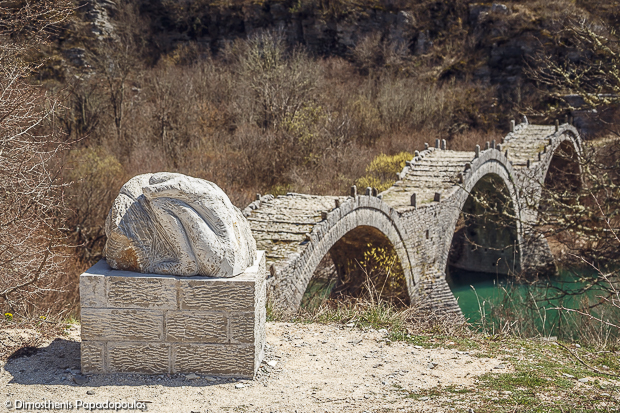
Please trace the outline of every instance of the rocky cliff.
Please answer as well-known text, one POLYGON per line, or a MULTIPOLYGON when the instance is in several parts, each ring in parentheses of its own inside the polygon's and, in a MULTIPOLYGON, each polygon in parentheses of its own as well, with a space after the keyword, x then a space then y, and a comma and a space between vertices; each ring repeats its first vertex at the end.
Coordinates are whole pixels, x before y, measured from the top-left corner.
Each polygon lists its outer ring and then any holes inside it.
MULTIPOLYGON (((281 0, 223 2, 200 0, 187 1, 155 0, 134 0, 133 4, 150 36, 147 40, 153 54, 159 56, 169 53, 182 44, 193 44, 216 53, 236 38, 245 38, 266 30, 278 31, 292 44, 303 44, 311 52, 320 55, 336 55, 348 57, 360 42, 371 35, 380 37, 384 45, 401 50, 417 59, 416 66, 424 65, 434 79, 458 77, 500 85, 509 96, 499 97, 520 102, 524 93, 532 93, 527 86, 523 91, 523 67, 536 51, 551 45, 554 36, 565 20, 576 14, 588 14, 569 1, 564 9, 557 4, 542 5, 537 2, 519 3, 479 3, 462 0, 436 1, 406 1, 384 0, 353 2, 326 0, 317 1, 281 0)), ((97 38, 113 36, 116 13, 121 0, 88 0, 81 9, 83 18, 90 23, 91 30, 97 38)))

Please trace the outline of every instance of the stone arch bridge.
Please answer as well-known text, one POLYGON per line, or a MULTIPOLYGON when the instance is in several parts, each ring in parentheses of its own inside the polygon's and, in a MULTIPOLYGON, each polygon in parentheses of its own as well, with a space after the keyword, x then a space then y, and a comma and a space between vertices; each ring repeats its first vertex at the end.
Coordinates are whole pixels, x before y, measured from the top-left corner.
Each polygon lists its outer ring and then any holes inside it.
POLYGON ((353 187, 350 196, 320 196, 292 193, 281 196, 260 196, 244 210, 259 248, 266 251, 267 265, 270 270, 269 293, 274 306, 285 311, 294 311, 299 307, 307 287, 320 262, 329 254, 336 260, 334 251, 342 240, 382 238, 388 240, 394 248, 402 266, 410 299, 437 312, 460 312, 459 306, 446 281, 447 264, 467 270, 497 273, 544 271, 555 269, 548 243, 529 232, 527 223, 537 219, 542 187, 553 183, 553 170, 573 167, 578 176, 580 168, 575 156, 581 152, 581 140, 575 128, 568 124, 551 126, 530 125, 525 118, 522 124, 512 123, 511 131, 500 143, 488 142, 485 149, 477 146, 473 152, 447 150, 445 141, 436 141, 434 146, 415 152, 415 156, 405 167, 392 187, 379 194, 369 187, 362 195, 353 187), (512 226, 500 228, 485 220, 479 203, 481 193, 501 198, 504 212, 514 220, 512 226))

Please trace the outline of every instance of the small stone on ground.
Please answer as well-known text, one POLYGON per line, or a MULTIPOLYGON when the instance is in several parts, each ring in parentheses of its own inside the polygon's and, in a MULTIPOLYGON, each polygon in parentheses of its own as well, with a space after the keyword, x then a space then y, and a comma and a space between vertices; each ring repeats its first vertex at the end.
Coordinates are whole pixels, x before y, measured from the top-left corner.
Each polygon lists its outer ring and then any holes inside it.
POLYGON ((87 381, 88 383, 88 377, 80 374, 76 374, 78 375, 73 376, 73 380, 76 384, 81 385, 86 383, 87 381))

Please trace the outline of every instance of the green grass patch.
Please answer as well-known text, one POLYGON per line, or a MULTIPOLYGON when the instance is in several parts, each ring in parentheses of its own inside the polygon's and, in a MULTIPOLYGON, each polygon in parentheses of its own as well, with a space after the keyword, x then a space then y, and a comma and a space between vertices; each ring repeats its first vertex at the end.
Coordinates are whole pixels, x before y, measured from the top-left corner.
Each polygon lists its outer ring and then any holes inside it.
POLYGON ((552 386, 551 382, 533 372, 517 372, 513 373, 508 373, 502 374, 488 373, 482 376, 479 380, 483 381, 493 389, 501 391, 511 391, 518 387, 522 387, 539 390, 541 388, 546 388, 552 386))

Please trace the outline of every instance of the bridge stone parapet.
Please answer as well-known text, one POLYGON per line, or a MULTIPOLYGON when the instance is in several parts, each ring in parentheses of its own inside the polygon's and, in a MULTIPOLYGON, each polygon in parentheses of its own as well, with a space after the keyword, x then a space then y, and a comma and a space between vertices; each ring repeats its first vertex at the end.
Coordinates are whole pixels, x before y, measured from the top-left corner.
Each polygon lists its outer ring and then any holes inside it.
POLYGON ((448 265, 470 270, 497 273, 549 270, 553 266, 551 253, 546 242, 526 228, 536 220, 542 187, 559 148, 571 148, 576 155, 582 150, 578 132, 571 125, 551 126, 530 125, 526 121, 518 125, 499 143, 489 142, 482 151, 478 146, 473 152, 451 151, 443 143, 414 153, 414 158, 407 162, 394 185, 377 196, 370 194, 344 197, 307 195, 292 193, 279 197, 263 196, 244 209, 259 249, 266 251, 271 276, 268 281, 270 297, 274 306, 284 311, 293 311, 298 308, 311 278, 321 261, 342 237, 364 227, 370 230, 355 234, 364 237, 383 236, 393 245, 402 266, 411 300, 439 312, 461 312, 446 280, 448 265), (491 221, 484 224, 476 219, 487 219, 475 197, 482 193, 493 195, 504 204, 504 211, 515 222, 504 228, 491 221), (458 238, 472 238, 479 245, 470 248, 458 238), (470 229, 471 235, 464 232, 465 226, 470 229), (483 217, 474 219, 475 213, 483 217))

